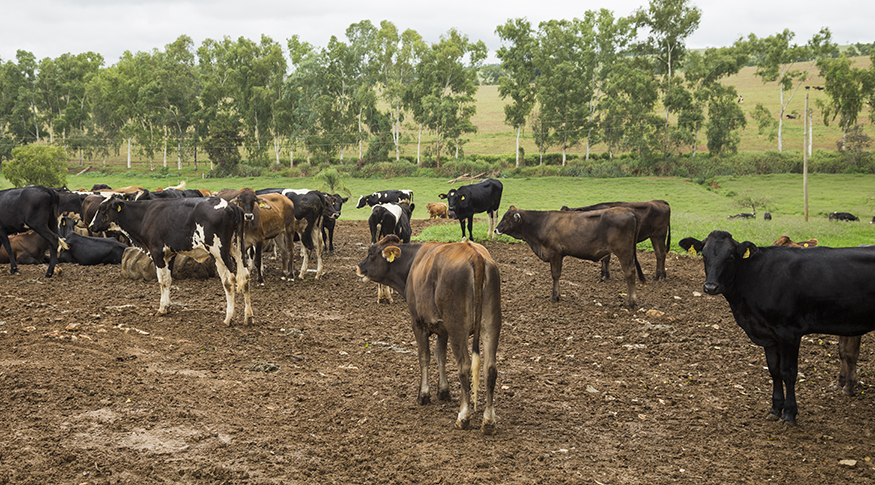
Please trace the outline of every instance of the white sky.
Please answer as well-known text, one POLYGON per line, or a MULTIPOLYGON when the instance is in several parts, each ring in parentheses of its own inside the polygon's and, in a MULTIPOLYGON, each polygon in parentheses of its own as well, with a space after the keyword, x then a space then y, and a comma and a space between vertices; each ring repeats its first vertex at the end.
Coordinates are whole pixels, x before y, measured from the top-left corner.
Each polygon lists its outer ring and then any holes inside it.
MULTIPOLYGON (((387 0, 311 0, 307 1, 233 0, 41 0, 37 1, 1 0, 0 11, 4 20, 0 29, 0 61, 14 61, 17 49, 33 52, 37 59, 93 51, 102 54, 107 66, 116 63, 124 51, 160 50, 184 33, 192 38, 197 48, 206 38, 243 37, 256 41, 264 34, 286 48, 286 40, 297 33, 303 41, 319 46, 325 46, 332 34, 346 42, 345 30, 351 24, 368 18, 377 28, 381 20, 390 20, 399 30, 414 29, 429 43, 437 42, 450 28, 456 28, 472 41, 483 40, 491 51, 486 63, 497 62, 494 52, 501 45, 494 28, 512 18, 526 17, 535 28, 542 20, 581 17, 586 10, 610 9, 617 17, 626 16, 647 5, 648 0, 614 0, 610 2, 542 0, 442 0, 435 2, 387 0)), ((759 0, 692 0, 704 12, 699 29, 687 40, 689 49, 729 45, 737 38, 751 33, 764 37, 789 29, 796 34, 794 41, 802 45, 822 27, 829 27, 837 44, 875 41, 875 2, 854 0, 776 2, 759 0)))

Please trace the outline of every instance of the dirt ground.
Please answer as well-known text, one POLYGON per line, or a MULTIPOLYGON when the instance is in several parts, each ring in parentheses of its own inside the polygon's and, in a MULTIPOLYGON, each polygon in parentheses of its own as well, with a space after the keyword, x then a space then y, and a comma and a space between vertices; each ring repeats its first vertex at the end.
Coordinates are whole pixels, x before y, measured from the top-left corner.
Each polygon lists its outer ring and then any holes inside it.
MULTIPOLYGON (((724 298, 700 295, 704 274, 700 258, 670 255, 667 280, 640 287, 638 309, 624 309, 619 266, 614 261, 612 281, 599 282, 597 264, 567 258, 561 282, 562 301, 551 304, 549 268, 524 244, 484 243, 501 267, 504 324, 499 347, 496 436, 453 429, 460 390, 454 362, 450 366, 452 401, 416 405, 419 370, 405 300, 377 304, 375 286, 356 279, 353 266, 364 257, 369 240, 366 221, 339 221, 336 254, 326 257, 327 274, 319 280, 280 281, 276 261, 266 260, 266 286, 253 289, 255 324, 241 326, 242 296, 233 327, 223 326, 224 296, 218 280, 174 280, 172 310, 158 317, 158 283, 124 279, 118 267, 81 267, 64 263, 58 276, 44 279, 44 266, 22 266, 20 275, 11 276, 3 265, 0 280, 0 484, 130 484, 165 483, 290 484, 327 483, 523 484, 780 483, 870 483, 875 481, 875 413, 872 335, 865 336, 860 363, 863 394, 849 398, 834 389, 838 371, 836 337, 813 335, 803 341, 798 388, 799 426, 791 427, 766 420, 772 390, 762 350, 752 344, 734 322, 724 298)), ((652 253, 638 252, 646 275, 656 268, 652 253)), ((415 220, 416 233, 432 222, 415 220)))

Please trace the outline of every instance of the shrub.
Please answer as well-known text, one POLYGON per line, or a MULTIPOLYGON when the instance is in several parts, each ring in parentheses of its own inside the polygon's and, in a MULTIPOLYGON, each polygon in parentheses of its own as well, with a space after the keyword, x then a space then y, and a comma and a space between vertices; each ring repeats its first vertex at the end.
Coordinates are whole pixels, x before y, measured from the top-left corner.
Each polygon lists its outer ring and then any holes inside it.
POLYGON ((12 159, 2 165, 3 175, 16 187, 22 187, 26 185, 39 185, 51 187, 58 187, 65 186, 67 182, 66 154, 63 148, 43 145, 32 145, 18 146, 12 150, 12 159))

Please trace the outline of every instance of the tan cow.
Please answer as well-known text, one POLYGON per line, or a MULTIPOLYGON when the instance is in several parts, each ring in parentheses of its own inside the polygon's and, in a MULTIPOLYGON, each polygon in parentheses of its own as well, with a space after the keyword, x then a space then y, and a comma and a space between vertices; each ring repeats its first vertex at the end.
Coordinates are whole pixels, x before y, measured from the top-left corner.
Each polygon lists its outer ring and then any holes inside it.
POLYGON ((429 219, 440 218, 447 218, 447 205, 444 203, 427 203, 426 208, 429 213, 429 219))

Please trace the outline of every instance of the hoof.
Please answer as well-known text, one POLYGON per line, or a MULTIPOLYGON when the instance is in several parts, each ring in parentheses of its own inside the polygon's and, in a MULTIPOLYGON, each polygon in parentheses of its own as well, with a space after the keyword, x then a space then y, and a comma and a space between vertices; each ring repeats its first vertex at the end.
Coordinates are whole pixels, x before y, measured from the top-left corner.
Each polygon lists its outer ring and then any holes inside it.
POLYGON ((420 405, 426 405, 430 403, 430 396, 426 395, 420 395, 417 399, 417 403, 420 405))
POLYGON ((455 428, 457 429, 466 430, 470 429, 470 420, 468 419, 462 420, 458 419, 455 423, 455 428))
POLYGON ((491 436, 495 434, 497 430, 496 422, 488 422, 484 420, 481 427, 481 433, 484 435, 491 436))
POLYGON ((437 396, 440 401, 449 401, 451 398, 449 390, 441 390, 443 391, 439 391, 437 396))
POLYGON ((766 420, 771 421, 777 421, 780 419, 778 415, 779 414, 773 413, 775 412, 771 412, 766 416, 766 420))

